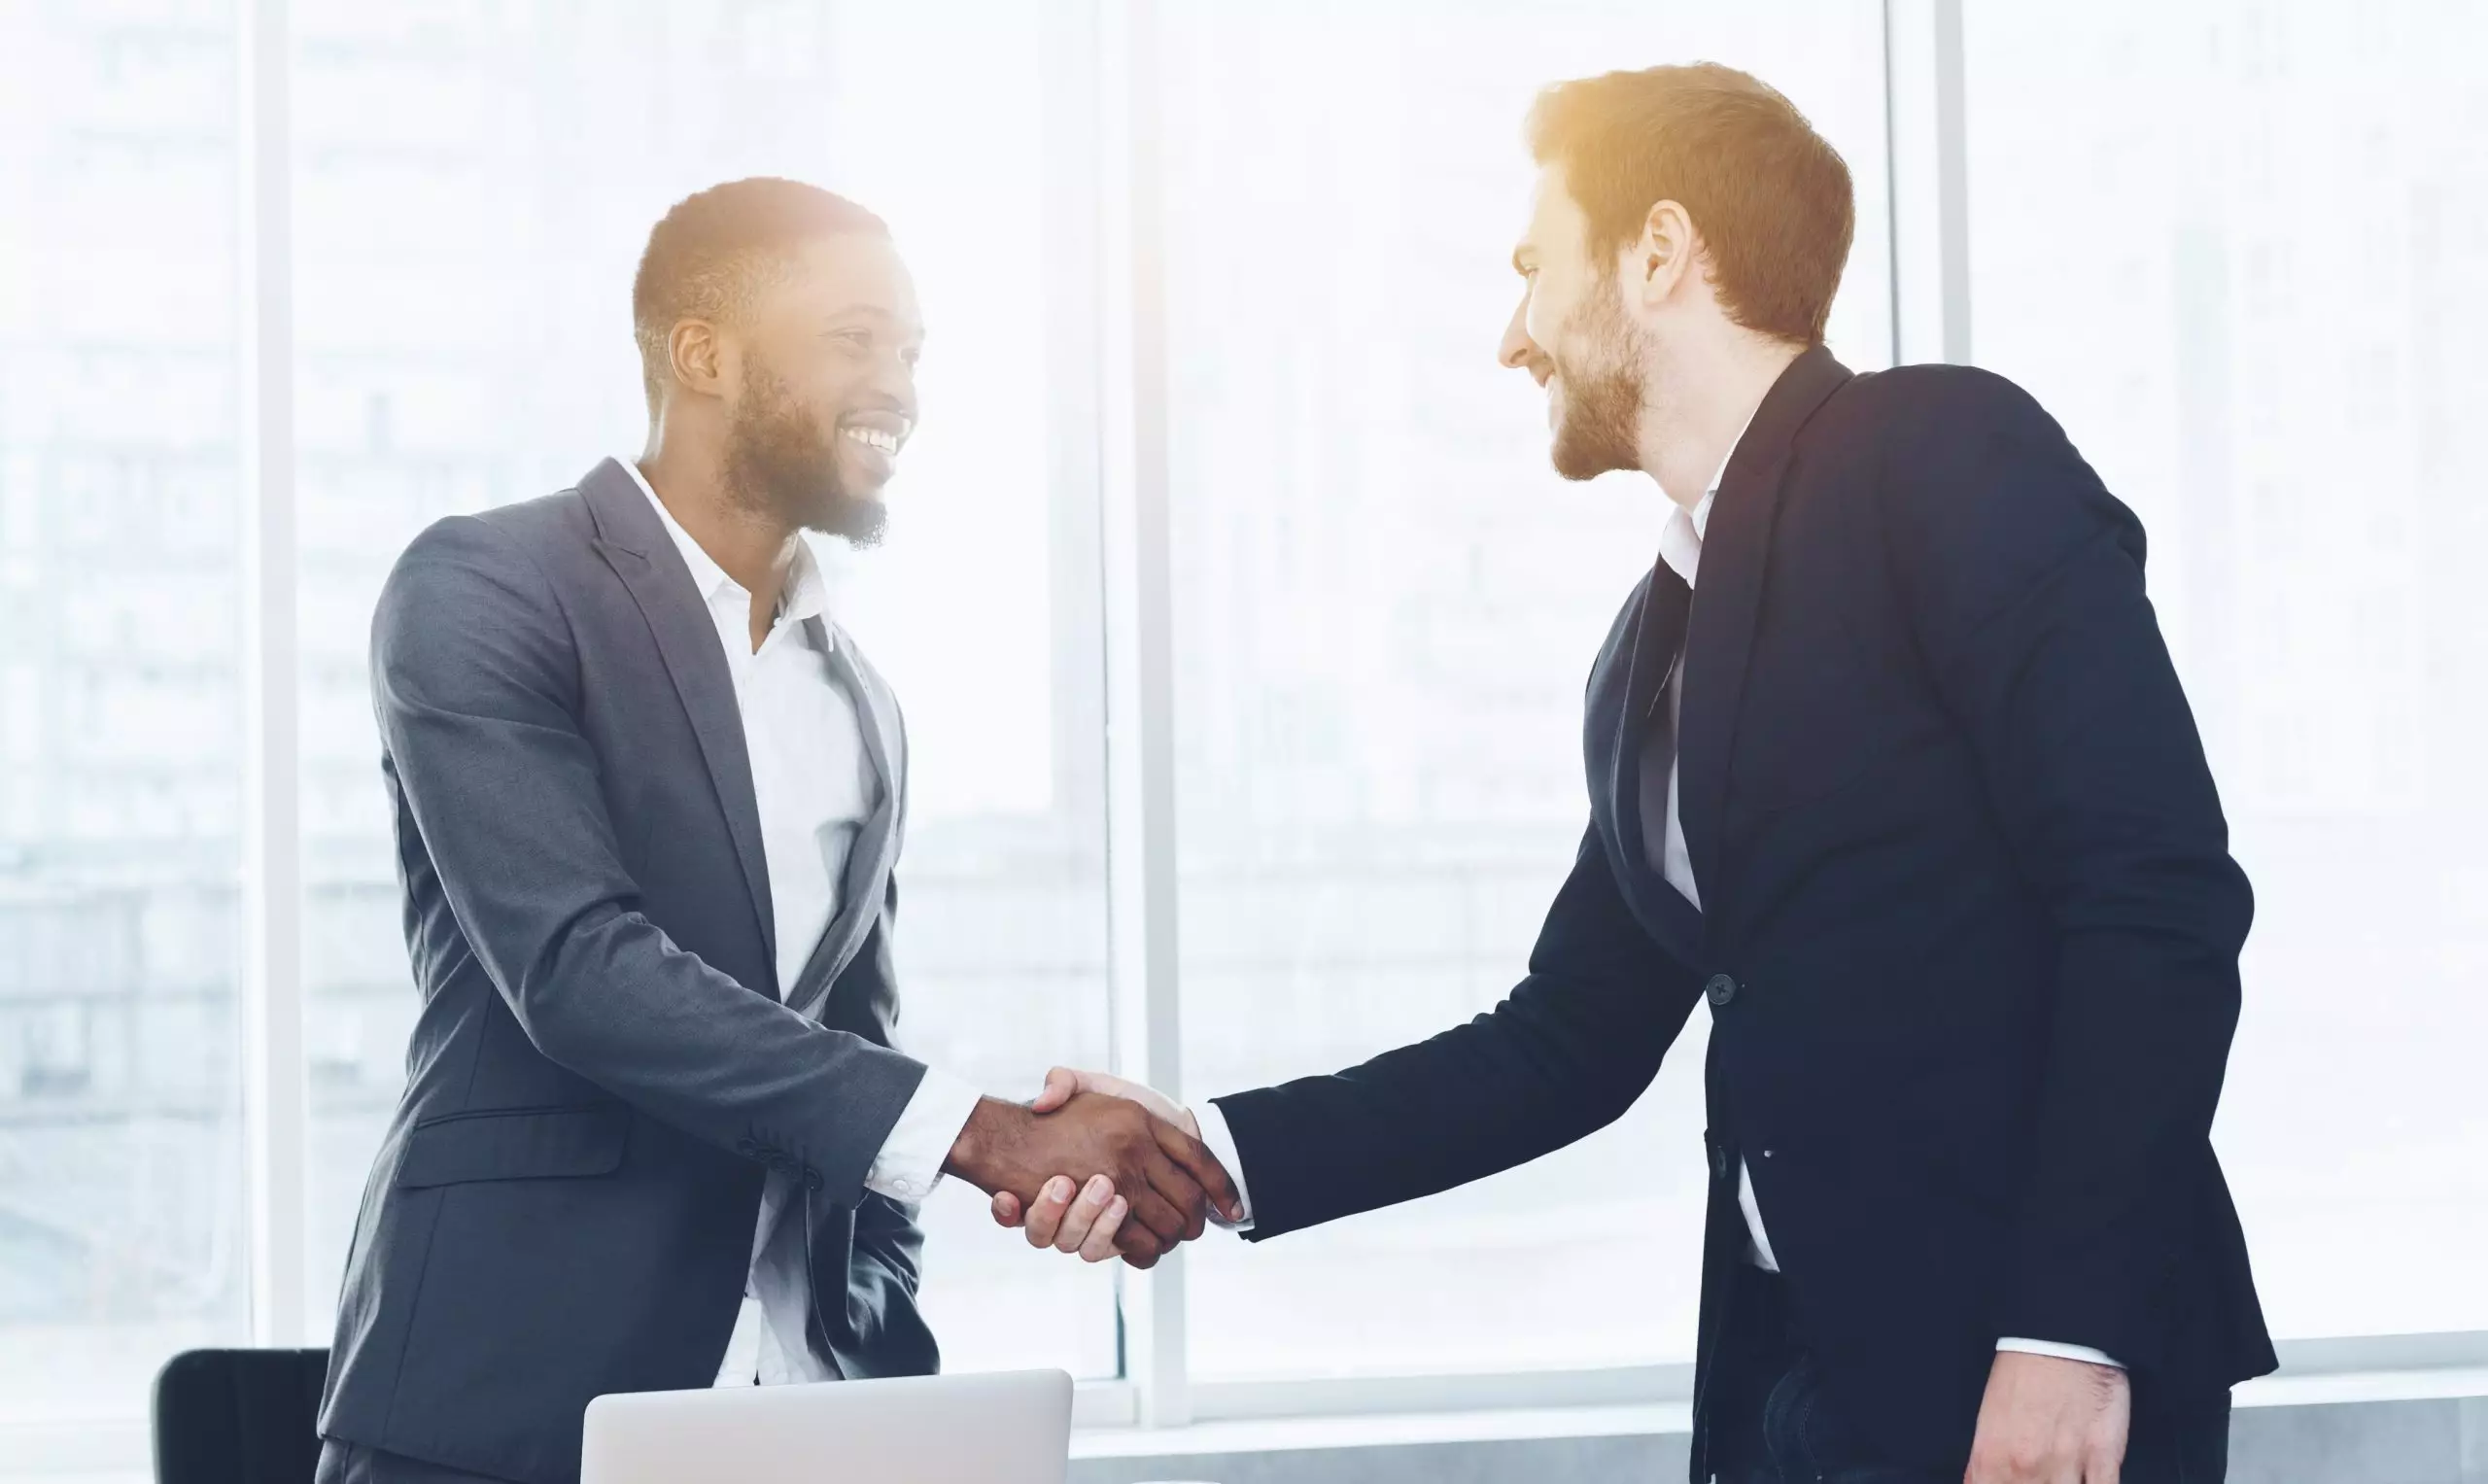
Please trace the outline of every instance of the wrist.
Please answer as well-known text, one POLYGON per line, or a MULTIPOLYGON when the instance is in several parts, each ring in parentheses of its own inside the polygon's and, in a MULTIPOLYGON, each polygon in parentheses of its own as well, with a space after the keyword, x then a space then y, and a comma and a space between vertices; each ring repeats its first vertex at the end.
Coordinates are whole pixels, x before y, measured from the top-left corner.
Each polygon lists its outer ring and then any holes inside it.
POLYGON ((944 1173, 956 1176, 991 1195, 1007 1185, 1002 1173, 1006 1151, 1015 1146, 1022 1123, 1033 1117, 1025 1107, 988 1096, 981 1097, 954 1141, 942 1168, 944 1173))

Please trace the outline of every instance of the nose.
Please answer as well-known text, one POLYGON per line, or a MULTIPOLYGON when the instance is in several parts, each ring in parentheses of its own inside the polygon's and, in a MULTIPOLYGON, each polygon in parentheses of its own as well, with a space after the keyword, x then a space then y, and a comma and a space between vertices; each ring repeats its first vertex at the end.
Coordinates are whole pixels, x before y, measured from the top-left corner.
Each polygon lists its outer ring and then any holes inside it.
POLYGON ((1519 368, 1526 363, 1529 344, 1525 324, 1527 298, 1525 294, 1509 317, 1499 347, 1499 361, 1504 367, 1519 368))
POLYGON ((1549 362, 1543 353, 1529 336, 1526 326, 1529 299, 1524 295, 1507 324, 1499 348, 1499 362, 1505 367, 1528 369, 1541 386, 1546 381, 1549 362))
POLYGON ((898 355, 885 358, 882 365, 873 379, 873 389, 891 410, 905 417, 912 423, 917 418, 917 394, 915 367, 910 362, 898 355))

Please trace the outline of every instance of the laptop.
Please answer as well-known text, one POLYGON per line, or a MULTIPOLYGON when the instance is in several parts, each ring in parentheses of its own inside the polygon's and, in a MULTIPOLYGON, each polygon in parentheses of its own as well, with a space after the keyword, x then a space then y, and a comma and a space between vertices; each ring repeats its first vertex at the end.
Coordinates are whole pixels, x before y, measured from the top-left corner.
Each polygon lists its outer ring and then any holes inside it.
POLYGON ((608 1395, 595 1398, 585 1412, 582 1484, 1063 1484, 1066 1475, 1073 1388, 1067 1372, 1044 1370, 811 1384, 608 1395))

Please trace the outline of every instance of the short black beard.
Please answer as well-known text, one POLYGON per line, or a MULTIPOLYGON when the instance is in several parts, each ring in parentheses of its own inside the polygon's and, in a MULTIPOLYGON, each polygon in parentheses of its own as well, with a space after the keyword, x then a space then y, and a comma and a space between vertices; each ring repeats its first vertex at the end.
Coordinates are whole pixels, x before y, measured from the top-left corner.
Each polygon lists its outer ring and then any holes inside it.
POLYGON ((1619 278, 1610 272, 1604 286, 1568 317, 1566 340, 1584 349, 1589 364, 1570 365, 1560 351, 1554 355, 1564 390, 1563 413, 1550 451, 1555 469, 1564 478, 1582 482, 1611 471, 1640 467, 1639 429, 1645 388, 1635 332, 1623 313, 1619 278))
POLYGON ((797 528, 842 537, 858 548, 877 545, 883 534, 888 510, 880 499, 850 494, 840 480, 836 429, 825 433, 812 412, 796 405, 785 383, 764 362, 753 359, 743 396, 735 409, 729 426, 725 474, 730 491, 750 509, 797 528))

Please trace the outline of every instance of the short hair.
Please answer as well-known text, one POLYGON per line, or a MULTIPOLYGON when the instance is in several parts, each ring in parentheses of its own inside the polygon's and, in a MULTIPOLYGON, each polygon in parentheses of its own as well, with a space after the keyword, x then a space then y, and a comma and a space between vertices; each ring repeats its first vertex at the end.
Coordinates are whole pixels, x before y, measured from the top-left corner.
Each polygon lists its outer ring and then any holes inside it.
POLYGON ((888 236, 888 226, 879 216, 850 200, 810 184, 766 176, 721 184, 691 195, 674 205, 652 229, 636 273, 633 292, 634 326, 651 410, 656 406, 669 372, 673 328, 686 317, 726 321, 743 311, 771 272, 781 269, 796 247, 824 236, 850 233, 888 236))
POLYGON ((1540 166, 1560 161, 1570 192, 1586 216, 1592 261, 1604 263, 1641 234, 1650 207, 1670 198, 1685 207, 1708 257, 1710 278, 1731 319, 1741 326, 1799 344, 1820 343, 1854 231, 1853 189, 1845 161, 1782 94, 1745 72, 1716 64, 1701 63, 1617 72, 1554 85, 1541 91, 1527 121, 1528 147, 1540 166))

